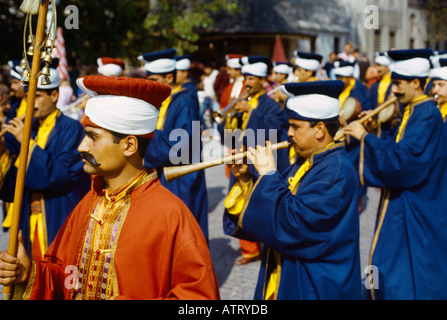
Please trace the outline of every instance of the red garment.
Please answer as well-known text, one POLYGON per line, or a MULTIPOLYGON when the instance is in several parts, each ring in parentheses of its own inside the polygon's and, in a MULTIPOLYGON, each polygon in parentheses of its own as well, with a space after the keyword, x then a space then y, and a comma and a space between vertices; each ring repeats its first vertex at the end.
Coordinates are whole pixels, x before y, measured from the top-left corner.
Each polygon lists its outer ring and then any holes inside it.
POLYGON ((215 91, 217 97, 219 102, 221 96, 223 92, 230 82, 230 79, 228 74, 226 70, 225 69, 221 69, 216 77, 213 87, 215 91))
MULTIPOLYGON (((124 218, 115 240, 116 247, 112 247, 112 263, 114 267, 113 299, 172 299, 193 300, 208 299, 215 300, 220 299, 218 287, 206 241, 195 219, 184 203, 160 184, 156 177, 131 192, 128 211, 124 218)), ((75 289, 71 288, 74 276, 72 272, 74 266, 79 266, 87 228, 93 211, 100 196, 105 182, 98 177, 94 177, 92 189, 78 205, 68 218, 44 256, 44 261, 34 261, 24 299, 73 299, 77 296, 75 289)))
MULTIPOLYGON (((232 102, 231 93, 232 92, 234 83, 230 83, 224 90, 220 99, 220 110, 224 109, 224 108, 232 102)), ((244 82, 241 90, 239 94, 239 95, 243 93, 246 89, 245 80, 244 82)))
POLYGON ((253 242, 245 240, 239 239, 239 241, 241 249, 241 253, 244 258, 252 258, 256 256, 260 255, 260 247, 258 242, 253 242))

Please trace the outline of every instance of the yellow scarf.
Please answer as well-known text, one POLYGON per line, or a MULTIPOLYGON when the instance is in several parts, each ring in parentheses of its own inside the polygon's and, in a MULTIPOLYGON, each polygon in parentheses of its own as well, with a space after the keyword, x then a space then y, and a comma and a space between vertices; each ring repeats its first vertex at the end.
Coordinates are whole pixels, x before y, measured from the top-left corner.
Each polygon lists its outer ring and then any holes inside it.
POLYGON ((26 98, 22 98, 19 108, 18 107, 16 117, 19 118, 24 115, 26 110, 27 104, 27 100, 26 98))
POLYGON ((339 98, 340 104, 340 108, 343 104, 347 99, 350 95, 351 91, 354 87, 356 83, 356 81, 353 77, 350 81, 349 85, 346 87, 340 95, 339 98))
POLYGON ((224 205, 227 210, 229 214, 239 216, 244 206, 247 193, 251 189, 252 181, 248 183, 242 188, 240 184, 238 180, 237 180, 232 188, 229 193, 224 202, 224 205))
POLYGON ((444 103, 444 104, 439 107, 441 108, 439 108, 441 113, 444 120, 444 122, 446 122, 447 116, 447 103, 444 103))
POLYGON ((405 107, 404 114, 401 123, 399 127, 398 133, 396 137, 396 141, 397 143, 403 138, 403 134, 410 116, 411 106, 415 103, 422 100, 427 98, 427 95, 424 95, 419 98, 413 101, 405 107))
MULTIPOLYGON (((30 214, 30 239, 33 244, 35 240, 34 237, 36 229, 37 229, 41 253, 44 254, 48 246, 48 241, 46 223, 45 215, 43 211, 44 207, 44 202, 43 197, 44 196, 40 195, 40 205, 41 211, 37 214, 30 214)), ((48 138, 54 127, 56 123, 56 120, 60 113, 59 109, 55 111, 45 118, 43 122, 40 124, 36 138, 36 143, 40 148, 44 149, 47 143, 48 138)))
MULTIPOLYGON (((265 90, 260 90, 262 91, 258 92, 255 96, 250 98, 248 102, 248 103, 252 109, 256 109, 258 107, 259 101, 259 97, 260 97, 265 94, 265 90)), ((249 112, 244 112, 242 119, 243 122, 241 130, 244 132, 248 123, 249 119, 250 119, 251 111, 249 112)))
MULTIPOLYGON (((36 228, 37 228, 39 239, 38 239, 40 247, 42 254, 45 252, 48 246, 47 234, 45 218, 43 212, 38 213, 40 214, 34 214, 30 215, 30 239, 32 244, 34 243, 34 239, 36 228)), ((35 144, 44 149, 47 143, 48 138, 56 123, 56 120, 61 111, 56 110, 48 116, 40 125, 38 131, 35 142, 32 138, 30 141, 30 149, 35 144)), ((7 204, 7 213, 5 219, 3 223, 3 227, 9 228, 11 224, 13 208, 13 203, 7 204)), ((43 198, 41 201, 41 208, 44 208, 43 198)), ((18 158, 15 164, 18 167, 18 158)), ((28 156, 31 157, 31 154, 28 156)))
POLYGON ((386 94, 391 83, 391 73, 389 73, 383 77, 380 81, 378 87, 378 105, 380 105, 384 103, 386 98, 386 94))
POLYGON ((172 100, 172 96, 180 91, 182 88, 181 84, 180 84, 173 90, 172 91, 170 96, 165 100, 163 102, 160 108, 159 115, 157 122, 157 124, 156 129, 161 130, 163 130, 164 125, 166 118, 167 111, 169 106, 170 105, 172 100))
POLYGON ((291 165, 295 164, 296 160, 296 152, 293 146, 290 146, 289 149, 289 162, 291 165))

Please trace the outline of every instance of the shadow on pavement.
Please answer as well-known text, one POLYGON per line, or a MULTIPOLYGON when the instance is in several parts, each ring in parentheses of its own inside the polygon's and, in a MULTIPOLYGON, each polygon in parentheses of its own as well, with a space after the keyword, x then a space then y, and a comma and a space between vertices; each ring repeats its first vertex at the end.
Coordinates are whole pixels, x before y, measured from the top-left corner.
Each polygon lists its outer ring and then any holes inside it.
POLYGON ((214 238, 216 239, 211 239, 209 244, 210 248, 211 257, 216 276, 219 286, 223 285, 231 272, 234 265, 234 261, 240 256, 240 250, 232 247, 230 243, 230 239, 220 238, 214 238))
MULTIPOLYGON (((208 203, 208 212, 212 212, 217 206, 226 196, 227 188, 225 187, 220 186, 217 186, 213 187, 207 187, 208 203)), ((222 213, 223 215, 223 210, 222 213)))

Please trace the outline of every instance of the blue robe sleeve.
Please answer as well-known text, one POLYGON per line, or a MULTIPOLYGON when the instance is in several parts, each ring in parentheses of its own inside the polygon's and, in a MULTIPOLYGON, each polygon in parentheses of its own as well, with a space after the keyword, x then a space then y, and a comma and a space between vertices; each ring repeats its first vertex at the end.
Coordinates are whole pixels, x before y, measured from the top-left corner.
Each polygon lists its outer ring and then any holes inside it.
POLYGON ((379 81, 376 81, 368 90, 368 98, 370 102, 371 109, 375 109, 378 105, 378 89, 379 81))
POLYGON ((78 122, 64 121, 64 124, 59 123, 51 133, 46 146, 48 146, 55 142, 58 147, 50 150, 46 147, 45 149, 35 145, 31 153, 25 181, 25 186, 32 190, 45 190, 50 188, 55 189, 67 186, 79 180, 84 173, 83 169, 83 164, 80 158, 80 155, 77 149, 84 136, 83 128, 78 122), (70 126, 66 124, 70 122, 70 126))
POLYGON ((144 160, 146 167, 156 169, 173 165, 169 156, 179 157, 183 151, 189 153, 188 161, 191 163, 192 145, 192 139, 198 134, 199 139, 198 143, 200 144, 200 132, 192 132, 196 128, 200 130, 199 126, 194 126, 193 120, 198 121, 198 116, 195 117, 196 112, 194 102, 189 95, 184 92, 181 96, 176 97, 171 103, 167 112, 176 116, 170 116, 166 115, 166 120, 163 130, 155 130, 154 137, 151 141, 144 160), (177 137, 172 131, 176 129, 181 129, 176 131, 183 134, 177 137))
POLYGON ((288 119, 286 114, 280 107, 278 103, 266 95, 263 95, 260 99, 258 108, 253 110, 250 117, 247 127, 252 129, 256 131, 258 129, 265 129, 265 139, 269 141, 269 130, 278 130, 277 136, 278 142, 281 137, 283 132, 287 132, 288 126, 288 119))
POLYGON ((360 81, 356 80, 356 84, 354 88, 351 93, 351 96, 357 98, 361 105, 363 111, 364 110, 370 110, 372 106, 371 101, 366 88, 360 81))
POLYGON ((359 172, 361 181, 365 185, 383 188, 403 188, 407 189, 417 185, 424 181, 429 175, 433 161, 436 161, 437 149, 443 136, 442 128, 443 124, 442 118, 439 111, 433 103, 423 103, 414 107, 414 112, 409 118, 403 138, 399 143, 395 143, 395 139, 381 139, 371 134, 367 134, 361 139, 360 162, 359 172))
POLYGON ((269 246, 284 254, 303 259, 314 259, 324 256, 332 245, 333 238, 342 236, 335 231, 342 222, 345 215, 355 209, 352 204, 358 199, 355 190, 357 185, 354 169, 349 162, 350 170, 345 170, 344 165, 338 166, 332 162, 319 168, 312 169, 303 179, 296 195, 292 194, 285 179, 277 172, 273 174, 262 176, 255 185, 244 210, 239 218, 238 227, 235 231, 235 235, 246 233, 258 241, 264 242, 269 246))

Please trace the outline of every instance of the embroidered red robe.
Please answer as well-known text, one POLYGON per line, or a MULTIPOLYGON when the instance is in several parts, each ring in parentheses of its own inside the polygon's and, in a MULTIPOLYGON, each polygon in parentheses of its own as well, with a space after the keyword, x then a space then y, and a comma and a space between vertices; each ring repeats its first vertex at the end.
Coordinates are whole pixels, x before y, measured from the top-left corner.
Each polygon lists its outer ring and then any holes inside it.
MULTIPOLYGON (((158 178, 154 178, 130 192, 128 203, 128 207, 118 227, 111 253, 112 299, 173 299, 192 300, 209 299, 213 300, 220 299, 218 286, 211 261, 209 250, 203 234, 194 217, 184 203, 159 183, 158 178)), ((24 299, 74 299, 80 296, 76 287, 76 275, 73 271, 79 269, 83 249, 92 214, 104 188, 104 181, 98 177, 94 177, 91 190, 70 215, 46 253, 43 261, 34 261, 24 299)))

